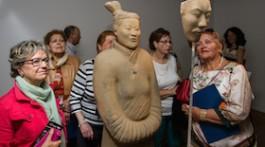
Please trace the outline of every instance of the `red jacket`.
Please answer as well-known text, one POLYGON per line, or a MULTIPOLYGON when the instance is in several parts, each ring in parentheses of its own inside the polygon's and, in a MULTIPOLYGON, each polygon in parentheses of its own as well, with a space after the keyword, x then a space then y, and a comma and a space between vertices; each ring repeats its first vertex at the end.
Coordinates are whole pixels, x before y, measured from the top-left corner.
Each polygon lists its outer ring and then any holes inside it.
MULTIPOLYGON (((4 95, 0 97, 0 147, 7 147, 11 146, 22 147, 28 147, 33 146, 33 144, 40 134, 45 127, 48 122, 48 119, 45 112, 44 108, 40 104, 33 100, 29 98, 21 91, 16 83, 15 83, 13 87, 9 91, 9 92, 4 95)), ((64 114, 59 111, 60 117, 64 114)), ((64 118, 62 117, 62 121, 64 118)))

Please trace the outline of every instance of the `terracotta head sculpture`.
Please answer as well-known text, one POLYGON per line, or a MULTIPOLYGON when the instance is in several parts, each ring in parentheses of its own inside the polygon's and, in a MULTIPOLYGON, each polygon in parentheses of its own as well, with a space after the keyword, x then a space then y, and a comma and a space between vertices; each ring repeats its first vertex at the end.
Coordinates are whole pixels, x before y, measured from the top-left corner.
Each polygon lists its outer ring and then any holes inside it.
POLYGON ((141 32, 140 29, 140 17, 135 13, 122 10, 120 3, 117 1, 110 1, 105 4, 105 6, 113 15, 113 28, 114 32, 117 37, 117 42, 118 42, 122 45, 130 49, 134 49, 139 45, 141 32))
POLYGON ((200 34, 208 25, 211 13, 211 5, 210 0, 186 0, 182 2, 181 3, 180 11, 182 20, 182 24, 186 37, 189 42, 195 42, 199 40, 200 34))

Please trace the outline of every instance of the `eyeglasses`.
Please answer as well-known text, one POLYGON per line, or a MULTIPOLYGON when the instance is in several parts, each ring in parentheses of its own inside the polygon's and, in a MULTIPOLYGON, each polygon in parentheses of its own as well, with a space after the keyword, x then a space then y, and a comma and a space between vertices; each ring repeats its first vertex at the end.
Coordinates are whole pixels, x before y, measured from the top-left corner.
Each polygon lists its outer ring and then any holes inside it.
POLYGON ((172 43, 171 39, 170 41, 166 40, 160 40, 159 42, 163 44, 168 44, 166 43, 172 44, 172 43))
POLYGON ((36 58, 29 60, 24 61, 23 63, 26 64, 26 63, 31 64, 35 67, 40 66, 42 62, 46 63, 47 65, 49 61, 49 58, 47 57, 45 58, 41 59, 43 58, 36 58))

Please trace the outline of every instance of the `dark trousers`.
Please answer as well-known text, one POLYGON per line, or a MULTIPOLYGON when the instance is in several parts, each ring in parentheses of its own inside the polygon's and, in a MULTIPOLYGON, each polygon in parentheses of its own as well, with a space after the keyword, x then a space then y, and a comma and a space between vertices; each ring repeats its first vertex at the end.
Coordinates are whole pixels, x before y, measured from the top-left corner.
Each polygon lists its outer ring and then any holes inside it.
POLYGON ((182 103, 176 99, 174 99, 173 102, 172 112, 172 116, 173 130, 179 135, 177 135, 180 141, 180 147, 186 147, 187 145, 187 138, 188 122, 188 118, 181 109, 181 107, 182 103))
POLYGON ((70 119, 67 125, 67 147, 75 147, 77 143, 76 140, 77 142, 76 136, 77 138, 77 130, 79 129, 77 123, 78 125, 77 120, 74 114, 71 114, 70 117, 70 119))
POLYGON ((177 134, 177 132, 174 132, 173 127, 172 120, 171 116, 162 116, 162 119, 160 127, 156 133, 155 134, 155 147, 179 147, 179 138, 177 134))
POLYGON ((81 133, 80 128, 78 128, 77 133, 77 145, 75 146, 80 147, 100 147, 101 145, 102 136, 103 126, 101 125, 94 125, 90 124, 92 128, 94 133, 93 140, 87 139, 89 138, 84 138, 81 133))

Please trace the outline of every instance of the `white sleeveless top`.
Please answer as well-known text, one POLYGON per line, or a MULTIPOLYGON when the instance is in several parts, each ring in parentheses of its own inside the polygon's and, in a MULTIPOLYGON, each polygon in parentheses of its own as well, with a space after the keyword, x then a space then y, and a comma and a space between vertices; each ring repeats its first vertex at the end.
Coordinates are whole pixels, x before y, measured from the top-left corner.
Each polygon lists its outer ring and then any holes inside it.
MULTIPOLYGON (((167 63, 163 64, 157 63, 157 62, 153 60, 154 67, 159 89, 169 89, 174 87, 180 79, 177 73, 177 71, 176 60, 174 56, 170 55, 169 56, 167 63)), ((172 114, 172 110, 173 96, 170 96, 161 101, 162 111, 162 116, 168 116, 172 114)))

